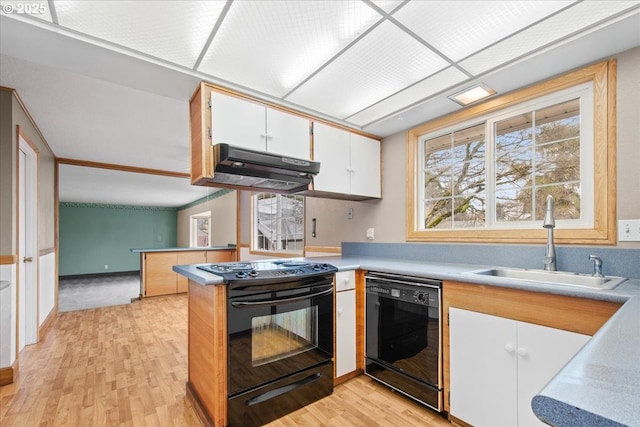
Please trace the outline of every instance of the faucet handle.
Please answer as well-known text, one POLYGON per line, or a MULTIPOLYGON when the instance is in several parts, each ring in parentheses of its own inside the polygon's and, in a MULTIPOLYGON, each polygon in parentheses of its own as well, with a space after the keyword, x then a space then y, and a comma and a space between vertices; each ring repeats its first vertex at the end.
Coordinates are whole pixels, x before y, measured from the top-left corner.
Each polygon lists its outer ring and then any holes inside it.
POLYGON ((601 258, 596 255, 591 254, 593 255, 589 255, 589 260, 590 260, 594 261, 594 271, 593 276, 596 277, 604 277, 602 270, 603 263, 601 258))

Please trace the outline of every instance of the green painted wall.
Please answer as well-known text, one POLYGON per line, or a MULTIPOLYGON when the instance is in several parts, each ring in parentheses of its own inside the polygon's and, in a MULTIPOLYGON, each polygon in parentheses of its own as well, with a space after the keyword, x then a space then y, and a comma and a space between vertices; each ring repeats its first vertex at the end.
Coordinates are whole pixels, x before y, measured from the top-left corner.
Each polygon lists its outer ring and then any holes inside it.
POLYGON ((62 202, 59 208, 59 276, 130 271, 140 271, 140 254, 130 252, 131 248, 162 248, 175 247, 177 240, 177 210, 172 208, 162 208, 127 206, 72 203, 62 202))

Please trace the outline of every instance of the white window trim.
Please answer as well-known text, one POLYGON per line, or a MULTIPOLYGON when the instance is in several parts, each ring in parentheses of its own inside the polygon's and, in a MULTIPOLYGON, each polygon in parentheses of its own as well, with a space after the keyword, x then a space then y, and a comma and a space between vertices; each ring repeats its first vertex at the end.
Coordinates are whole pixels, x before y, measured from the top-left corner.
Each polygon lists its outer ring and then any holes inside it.
MULTIPOLYGON (((594 189, 593 180, 593 152, 594 148, 593 129, 593 105, 591 101, 593 97, 593 82, 588 82, 504 109, 500 114, 488 114, 422 136, 419 140, 420 144, 419 151, 420 158, 424 158, 424 141, 465 129, 484 123, 485 131, 485 195, 486 199, 485 226, 475 228, 480 229, 523 229, 538 228, 542 226, 542 220, 515 222, 496 222, 495 217, 495 139, 494 124, 520 114, 526 114, 556 104, 579 98, 580 102, 580 148, 581 216, 580 220, 556 220, 556 227, 575 228, 593 227, 594 216, 593 211, 593 193, 594 189)), ((424 198, 422 192, 418 199, 417 225, 419 230, 424 231, 431 230, 424 228, 424 198)), ((419 168, 418 188, 424 188, 424 170, 419 168)), ((469 229, 465 228, 453 229, 460 230, 469 229)))
POLYGON ((445 127, 459 127, 462 122, 478 123, 480 116, 488 114, 500 114, 500 110, 570 88, 586 82, 593 82, 593 132, 594 196, 593 200, 594 218, 592 227, 574 228, 555 227, 556 244, 611 245, 616 243, 617 232, 616 213, 616 86, 617 61, 613 59, 591 65, 551 79, 491 99, 420 125, 407 131, 406 148, 407 181, 406 240, 417 242, 514 243, 544 243, 546 239, 545 229, 492 228, 488 229, 469 228, 465 229, 436 229, 422 230, 418 228, 420 219, 417 208, 419 188, 420 139, 427 133, 440 133, 445 127))
POLYGON ((211 231, 212 227, 211 218, 211 211, 205 211, 200 213, 191 215, 189 220, 190 228, 190 247, 198 248, 201 247, 209 247, 211 244, 211 231), (197 229, 195 226, 196 220, 200 218, 209 218, 209 234, 208 238, 209 244, 210 245, 200 246, 196 243, 198 242, 197 229))

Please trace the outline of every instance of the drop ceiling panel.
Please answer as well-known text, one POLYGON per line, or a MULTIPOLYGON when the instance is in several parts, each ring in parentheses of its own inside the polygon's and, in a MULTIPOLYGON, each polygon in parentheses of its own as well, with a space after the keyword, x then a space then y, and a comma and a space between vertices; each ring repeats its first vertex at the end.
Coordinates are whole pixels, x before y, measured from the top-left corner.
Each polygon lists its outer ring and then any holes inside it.
POLYGON ((403 0, 374 0, 371 2, 387 13, 390 13, 398 6, 403 3, 403 0))
POLYGON ((518 58, 523 57, 549 45, 561 43, 563 39, 582 31, 586 31, 603 20, 628 9, 636 9, 636 14, 640 6, 637 1, 584 1, 546 20, 486 49, 479 53, 461 62, 461 66, 475 74, 482 73, 518 58))
POLYGON ((198 70, 230 82, 277 97, 283 96, 315 71, 380 19, 381 15, 361 1, 237 1, 233 3, 198 70))
POLYGON ((101 1, 54 1, 59 24, 64 27, 177 64, 191 68, 197 60, 225 3, 218 1, 101 1))
POLYGON ((412 1, 393 15, 399 21, 450 59, 456 61, 466 57, 524 28, 574 2, 571 1, 492 1, 488 2, 470 1, 412 1))
POLYGON ((385 21, 339 57, 290 95, 287 100, 339 118, 348 117, 397 92, 446 67, 448 63, 421 43, 389 22, 385 21), (348 93, 348 97, 343 96, 348 93))
POLYGON ((434 95, 466 80, 467 76, 456 68, 450 67, 398 93, 393 95, 366 109, 348 118, 349 121, 359 126, 363 126, 405 109, 409 106, 414 106, 420 102, 434 95))

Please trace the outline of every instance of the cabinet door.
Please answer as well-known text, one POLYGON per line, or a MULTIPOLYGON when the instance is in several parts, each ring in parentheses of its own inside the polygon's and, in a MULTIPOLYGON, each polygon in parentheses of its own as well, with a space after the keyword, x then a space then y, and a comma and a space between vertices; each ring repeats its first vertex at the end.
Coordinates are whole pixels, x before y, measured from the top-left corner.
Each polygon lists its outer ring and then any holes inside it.
POLYGON ((551 379, 584 345, 589 340, 590 336, 543 326, 518 321, 518 346, 517 350, 518 360, 518 426, 542 426, 546 425, 536 417, 531 408, 531 400, 551 379))
POLYGON ((314 125, 314 143, 313 147, 314 155, 314 161, 321 162, 319 174, 314 179, 314 190, 346 194, 350 193, 350 166, 349 155, 350 133, 344 130, 316 122, 314 125))
POLYGON ((177 285, 177 275, 172 269, 173 265, 177 265, 177 257, 176 252, 155 252, 155 253, 145 253, 145 297, 170 294, 175 294, 177 285))
MULTIPOLYGON (((201 264, 206 262, 206 251, 185 251, 183 252, 177 252, 177 265, 201 264)), ((188 291, 188 278, 182 275, 177 274, 177 284, 176 293, 183 293, 188 291)))
POLYGON ((356 370, 356 296, 355 289, 336 292, 336 347, 335 351, 336 355, 336 378, 356 370))
POLYGON ((336 292, 339 292, 345 290, 355 289, 355 271, 344 271, 342 272, 337 272, 335 275, 335 286, 336 292))
POLYGON ((211 122, 212 144, 223 143, 261 151, 266 151, 266 141, 265 106, 214 91, 211 94, 211 112, 212 118, 211 122))
POLYGON ((381 197, 381 179, 380 146, 380 141, 352 133, 350 136, 350 157, 351 173, 350 188, 351 194, 355 195, 373 197, 381 197))
POLYGON ((476 427, 517 426, 517 371, 516 348, 517 330, 516 321, 456 308, 449 308, 450 345, 450 414, 476 427))
POLYGON ((311 158, 310 139, 310 120, 274 109, 266 108, 267 126, 266 130, 267 140, 267 151, 269 152, 307 160, 311 158))

